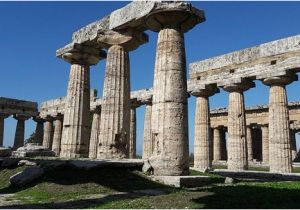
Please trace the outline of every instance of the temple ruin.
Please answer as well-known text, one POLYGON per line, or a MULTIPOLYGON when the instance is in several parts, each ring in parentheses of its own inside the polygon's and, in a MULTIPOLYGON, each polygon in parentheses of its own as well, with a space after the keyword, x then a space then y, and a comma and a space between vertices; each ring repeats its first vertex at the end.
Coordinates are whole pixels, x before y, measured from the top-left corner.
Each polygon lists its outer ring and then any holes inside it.
POLYGON ((71 43, 57 50, 56 56, 71 64, 66 97, 43 102, 38 113, 37 103, 0 98, 0 146, 3 145, 3 125, 5 116, 12 115, 18 120, 14 147, 17 148, 24 145, 24 121, 30 117, 37 121, 35 142, 53 150, 58 157, 67 158, 115 159, 136 157, 136 108, 145 105, 145 113, 143 147, 143 159, 148 160, 153 168, 154 175, 184 175, 189 173, 188 97, 196 97, 194 153, 194 167, 202 171, 211 170, 213 161, 227 160, 228 169, 234 171, 247 170, 250 161, 258 160, 270 166, 270 172, 283 173, 290 173, 292 169, 292 161, 297 155, 295 135, 299 131, 300 103, 287 103, 286 85, 298 80, 297 74, 300 70, 300 35, 289 37, 231 53, 192 63, 189 66, 189 80, 187 80, 184 34, 205 20, 204 12, 185 2, 170 2, 136 1, 73 33, 71 43), (129 52, 148 42, 147 29, 158 33, 153 88, 135 91, 130 90, 130 63, 129 52), (259 80, 269 87, 269 104, 245 109, 244 92, 255 87, 254 80, 259 80), (96 92, 90 88, 90 67, 106 59, 106 64, 102 98, 97 98, 96 92), (229 93, 229 104, 227 108, 210 111, 209 98, 219 92, 221 88, 229 93))

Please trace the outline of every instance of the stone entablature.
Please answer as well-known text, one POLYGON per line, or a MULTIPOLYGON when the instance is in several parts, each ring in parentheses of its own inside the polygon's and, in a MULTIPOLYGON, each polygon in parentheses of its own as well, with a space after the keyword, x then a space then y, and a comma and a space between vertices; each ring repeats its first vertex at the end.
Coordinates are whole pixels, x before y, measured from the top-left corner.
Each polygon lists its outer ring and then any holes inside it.
POLYGON ((191 63, 189 67, 191 81, 197 86, 203 86, 211 84, 216 84, 219 88, 229 84, 239 83, 245 79, 256 80, 254 79, 261 80, 272 77, 281 76, 300 71, 300 62, 299 58, 300 52, 300 35, 290 37, 263 44, 255 47, 249 48, 219 56, 197 62, 191 63))
MULTIPOLYGON (((60 97, 60 98, 49 100, 41 103, 40 112, 40 117, 45 118, 48 116, 56 116, 59 114, 64 114, 65 104, 65 97, 60 97)), ((147 102, 152 100, 152 88, 148 88, 150 89, 145 89, 134 91, 131 92, 131 98, 132 102, 133 100, 137 102, 140 106, 146 104, 147 102)), ((91 97, 90 104, 90 109, 91 111, 95 109, 97 108, 95 107, 101 107, 102 102, 102 98, 91 97)), ((95 95, 96 90, 91 90, 91 95, 95 95)))
MULTIPOLYGON (((254 105, 256 106, 247 107, 246 110, 246 124, 248 125, 253 124, 262 125, 266 125, 269 123, 268 120, 268 105, 254 105)), ((217 127, 222 126, 227 127, 228 120, 227 115, 228 115, 227 110, 227 108, 218 108, 210 111, 211 128, 212 127, 217 127)), ((300 130, 300 121, 299 123, 300 115, 300 102, 290 102, 288 105, 289 114, 289 118, 291 125, 291 129, 298 130, 300 130)))
POLYGON ((16 114, 24 115, 32 117, 38 115, 38 104, 35 102, 21 100, 8 98, 2 97, 0 97, 0 113, 11 115, 16 114))

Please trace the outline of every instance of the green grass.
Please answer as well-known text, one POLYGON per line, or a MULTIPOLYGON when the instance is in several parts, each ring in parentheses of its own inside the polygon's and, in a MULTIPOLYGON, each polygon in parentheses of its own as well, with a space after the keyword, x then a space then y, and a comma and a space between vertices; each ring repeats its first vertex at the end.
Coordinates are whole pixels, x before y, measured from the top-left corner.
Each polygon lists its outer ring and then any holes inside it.
POLYGON ((17 208, 33 207, 48 208, 55 208, 58 202, 65 204, 59 208, 71 208, 138 208, 136 209, 145 208, 300 208, 300 182, 266 182, 262 183, 254 182, 241 182, 230 185, 223 184, 224 180, 221 176, 198 172, 191 170, 191 175, 206 175, 211 177, 213 181, 210 185, 200 188, 191 190, 187 189, 176 189, 151 181, 140 172, 113 168, 101 168, 89 170, 81 170, 70 167, 66 167, 48 171, 44 177, 31 185, 20 189, 10 187, 8 181, 10 176, 24 169, 24 167, 0 170, 0 194, 14 193, 13 199, 17 199, 22 202, 17 208), (134 191, 143 189, 161 189, 169 191, 166 194, 153 196, 140 194, 133 194, 134 191), (96 195, 102 195, 107 197, 101 200, 91 200, 96 195), (119 192, 125 192, 121 195, 118 195, 119 192))

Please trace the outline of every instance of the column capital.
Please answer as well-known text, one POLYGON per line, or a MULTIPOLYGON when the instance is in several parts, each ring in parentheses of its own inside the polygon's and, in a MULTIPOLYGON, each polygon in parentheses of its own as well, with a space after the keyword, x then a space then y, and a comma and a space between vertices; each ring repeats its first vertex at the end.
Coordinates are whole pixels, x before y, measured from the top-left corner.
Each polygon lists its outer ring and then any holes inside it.
POLYGON ((246 91, 251 88, 255 87, 255 83, 252 81, 246 80, 244 81, 239 83, 235 83, 227 85, 224 86, 223 89, 228 92, 242 92, 246 91))
POLYGON ((263 80, 263 84, 270 86, 275 85, 287 85, 293 82, 294 81, 298 80, 298 76, 296 74, 293 74, 289 75, 279 76, 266 78, 263 80))
POLYGON ((147 34, 143 32, 132 29, 125 29, 127 30, 119 31, 111 31, 113 30, 103 31, 99 32, 97 36, 98 36, 97 41, 102 47, 109 49, 111 46, 118 45, 125 48, 127 52, 128 51, 132 51, 136 49, 141 45, 148 42, 149 39, 147 34))
POLYGON ((130 107, 131 109, 135 109, 141 106, 142 104, 143 103, 135 98, 133 99, 131 99, 130 102, 130 107))
POLYGON ((94 107, 91 107, 90 111, 92 114, 96 113, 100 113, 101 111, 101 105, 98 105, 94 107))
POLYGON ((3 118, 4 119, 10 116, 10 114, 6 113, 0 113, 0 118, 3 118))
POLYGON ((35 122, 44 122, 45 120, 40 116, 34 116, 33 119, 35 122))
POLYGON ((218 90, 217 86, 213 85, 209 85, 202 89, 203 88, 194 88, 194 89, 190 91, 190 94, 196 97, 209 97, 217 93, 219 93, 219 88, 218 90))
POLYGON ((146 18, 146 26, 151 30, 157 32, 165 28, 171 28, 176 27, 182 32, 187 32, 196 25, 200 23, 205 21, 205 16, 203 11, 198 9, 194 7, 189 3, 185 2, 178 2, 160 2, 156 7, 146 18))
POLYGON ((54 117, 53 115, 53 120, 63 120, 64 115, 60 113, 57 113, 54 117))
POLYGON ((54 119, 54 117, 49 115, 45 116, 42 118, 44 121, 53 121, 54 119))
POLYGON ((63 59, 67 62, 72 64, 87 65, 96 65, 100 59, 106 58, 106 52, 98 48, 96 48, 85 46, 81 44, 75 43, 71 43, 62 48, 57 50, 56 52, 56 56, 63 59))
POLYGON ((14 119, 19 120, 23 120, 23 121, 27 120, 32 116, 20 114, 15 114, 13 115, 14 119))

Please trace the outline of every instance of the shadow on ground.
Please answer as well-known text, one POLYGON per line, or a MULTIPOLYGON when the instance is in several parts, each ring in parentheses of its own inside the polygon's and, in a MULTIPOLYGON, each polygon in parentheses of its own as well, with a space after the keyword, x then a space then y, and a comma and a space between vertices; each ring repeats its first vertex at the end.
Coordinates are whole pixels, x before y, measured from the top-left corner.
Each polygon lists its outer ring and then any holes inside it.
POLYGON ((224 186, 215 186, 208 190, 213 194, 198 198, 191 199, 195 204, 201 206, 205 208, 242 208, 246 209, 253 208, 300 208, 300 192, 299 188, 300 186, 300 182, 275 182, 271 183, 241 183, 236 185, 224 186))

